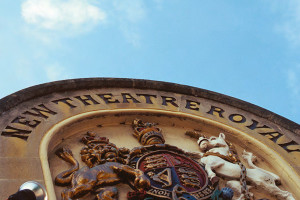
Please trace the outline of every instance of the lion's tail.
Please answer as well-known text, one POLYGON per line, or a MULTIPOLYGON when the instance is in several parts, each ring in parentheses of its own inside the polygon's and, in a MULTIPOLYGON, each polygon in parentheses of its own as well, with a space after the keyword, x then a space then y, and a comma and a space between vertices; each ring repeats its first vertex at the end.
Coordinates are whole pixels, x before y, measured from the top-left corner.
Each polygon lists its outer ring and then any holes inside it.
POLYGON ((57 175, 55 179, 55 183, 58 185, 69 185, 71 182, 74 172, 78 170, 79 168, 79 164, 77 160, 74 157, 71 150, 69 148, 65 147, 61 148, 56 151, 56 155, 65 161, 71 164, 73 166, 69 169, 64 171, 57 175))

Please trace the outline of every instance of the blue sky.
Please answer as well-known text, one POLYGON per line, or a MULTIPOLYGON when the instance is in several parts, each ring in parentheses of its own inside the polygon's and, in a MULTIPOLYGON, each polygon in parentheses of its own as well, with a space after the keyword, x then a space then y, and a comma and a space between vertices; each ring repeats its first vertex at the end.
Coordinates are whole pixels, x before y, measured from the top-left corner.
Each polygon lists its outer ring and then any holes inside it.
POLYGON ((63 79, 93 77, 115 77, 147 79, 165 81, 189 85, 217 92, 238 98, 265 108, 300 124, 300 0, 258 0, 250 1, 216 0, 212 1, 202 0, 51 0, 0 0, 0 67, 2 75, 0 81, 0 98, 27 87, 42 83, 63 79))

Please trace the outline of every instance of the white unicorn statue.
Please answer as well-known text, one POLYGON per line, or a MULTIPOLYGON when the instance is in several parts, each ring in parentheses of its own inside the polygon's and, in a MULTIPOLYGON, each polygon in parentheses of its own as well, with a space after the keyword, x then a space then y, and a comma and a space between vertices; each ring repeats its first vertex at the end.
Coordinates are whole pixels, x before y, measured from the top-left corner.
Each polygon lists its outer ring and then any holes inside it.
POLYGON ((219 177, 224 177, 230 179, 226 184, 226 186, 232 188, 234 192, 233 200, 253 199, 253 193, 248 191, 252 186, 246 185, 246 181, 257 187, 262 189, 274 196, 278 199, 283 200, 295 200, 293 196, 290 192, 281 190, 276 184, 280 184, 280 178, 275 174, 260 168, 254 165, 253 162, 257 159, 252 153, 244 151, 242 155, 243 159, 247 162, 249 168, 246 169, 242 163, 237 159, 237 155, 233 152, 233 148, 232 144, 228 144, 225 140, 225 135, 221 132, 218 137, 213 136, 209 138, 202 136, 199 137, 197 142, 201 150, 200 155, 201 157, 200 162, 205 165, 205 169, 211 182, 215 182, 218 181, 219 177), (240 179, 244 176, 244 180, 240 179))

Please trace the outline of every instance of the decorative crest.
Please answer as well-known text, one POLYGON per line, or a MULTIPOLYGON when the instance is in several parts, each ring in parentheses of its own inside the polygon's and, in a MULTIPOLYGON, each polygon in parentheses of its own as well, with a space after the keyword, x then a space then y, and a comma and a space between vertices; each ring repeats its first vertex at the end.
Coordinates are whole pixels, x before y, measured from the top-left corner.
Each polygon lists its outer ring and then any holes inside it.
POLYGON ((125 148, 117 148, 115 144, 111 143, 108 138, 96 136, 96 133, 92 132, 87 132, 87 135, 83 137, 81 141, 86 145, 86 146, 82 148, 81 153, 80 151, 82 161, 89 167, 91 168, 95 166, 100 164, 104 164, 106 162, 118 162, 124 164, 126 163, 125 159, 127 158, 127 154, 129 153, 129 149, 125 148))
POLYGON ((143 121, 139 119, 135 119, 133 122, 132 126, 134 130, 134 131, 133 135, 137 138, 139 142, 143 145, 160 144, 164 144, 165 142, 165 140, 162 134, 162 132, 160 128, 156 127, 157 124, 148 122, 144 123, 143 121))
POLYGON ((248 190, 254 187, 252 186, 263 189, 271 195, 284 200, 295 200, 291 193, 280 189, 277 185, 280 181, 280 177, 273 173, 255 166, 253 162, 256 162, 256 157, 250 152, 245 151, 242 153, 242 157, 249 167, 247 169, 238 157, 236 151, 233 145, 225 140, 225 133, 220 133, 218 137, 214 136, 206 137, 194 131, 190 131, 185 134, 197 139, 196 135, 199 136, 198 141, 201 157, 200 162, 205 165, 206 172, 211 182, 217 182, 222 176, 227 178, 226 186, 234 190, 234 195, 233 200, 238 200, 242 199, 249 200, 254 200, 254 194, 248 190))
POLYGON ((73 155, 72 151, 66 147, 61 148, 56 151, 56 154, 62 159, 72 165, 70 168, 58 174, 55 179, 55 185, 64 186, 70 185, 71 187, 61 192, 62 200, 71 200, 80 198, 89 193, 97 194, 95 199, 102 200, 118 200, 118 191, 115 185, 121 182, 131 182, 134 189, 137 190, 142 190, 150 187, 150 181, 141 170, 132 168, 124 163, 129 151, 127 148, 118 148, 106 138, 97 136, 95 132, 87 132, 87 135, 83 137, 81 141, 86 145, 81 151, 81 158, 89 167, 85 167, 79 168, 79 164, 73 155))

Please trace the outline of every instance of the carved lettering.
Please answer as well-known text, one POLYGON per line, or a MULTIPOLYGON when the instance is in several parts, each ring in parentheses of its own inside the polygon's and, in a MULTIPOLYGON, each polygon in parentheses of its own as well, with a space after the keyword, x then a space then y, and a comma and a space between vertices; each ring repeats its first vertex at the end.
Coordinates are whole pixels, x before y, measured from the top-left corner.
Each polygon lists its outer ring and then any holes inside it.
MULTIPOLYGON (((102 100, 107 104, 118 103, 139 103, 154 104, 153 101, 157 99, 157 95, 141 93, 132 94, 127 92, 121 93, 122 100, 118 100, 112 93, 97 94, 97 96, 92 96, 96 94, 90 94, 77 96, 73 97, 86 106, 91 105, 96 105, 101 104, 102 100), (101 100, 100 102, 99 97, 101 100)), ((57 112, 47 107, 43 104, 39 104, 39 105, 32 108, 23 112, 24 116, 18 116, 14 118, 11 122, 12 124, 19 124, 34 129, 43 122, 38 118, 48 119, 49 117, 57 114, 57 112), (26 118, 27 115, 33 116, 34 118, 26 118)), ((275 143, 284 149, 287 153, 296 152, 300 152, 299 144, 292 140, 292 141, 282 144, 278 144, 278 140, 279 142, 282 137, 285 137, 285 134, 276 131, 264 124, 260 124, 257 120, 251 119, 251 124, 246 126, 249 129, 255 131, 255 132, 268 138, 275 143)), ((28 139, 28 135, 33 131, 14 127, 14 125, 11 125, 6 127, 4 131, 0 135, 10 137, 15 137, 26 140, 28 139)), ((72 99, 68 97, 64 98, 58 99, 51 101, 58 105, 63 105, 67 106, 72 109, 77 107, 79 103, 72 99)), ((167 106, 173 106, 177 108, 180 105, 175 97, 165 96, 161 96, 162 101, 162 105, 167 106)), ((212 115, 222 118, 224 118, 225 110, 219 107, 211 105, 210 110, 205 113, 212 115)), ((235 123, 245 123, 248 119, 243 115, 238 113, 228 115, 228 120, 235 123)), ((185 99, 185 108, 190 110, 199 111, 201 103, 200 102, 187 99, 185 99)))
POLYGON ((57 113, 47 108, 44 104, 41 104, 38 106, 42 108, 38 108, 34 107, 30 109, 35 112, 26 111, 22 114, 30 115, 43 118, 46 119, 49 117, 49 116, 44 113, 47 113, 52 115, 56 115, 57 113))
POLYGON ((34 128, 40 124, 42 122, 38 120, 34 120, 30 121, 25 118, 26 117, 19 116, 17 117, 13 120, 12 119, 12 123, 18 123, 29 127, 34 128))
POLYGON ((242 123, 246 122, 246 119, 243 115, 239 114, 231 114, 229 117, 229 119, 233 122, 238 123, 242 123))
POLYGON ((269 136, 271 137, 267 137, 275 143, 277 143, 277 140, 284 135, 278 132, 274 131, 275 132, 259 132, 259 134, 266 136, 268 135, 269 136))
POLYGON ((84 97, 78 96, 73 97, 79 100, 85 105, 87 106, 88 105, 92 105, 89 103, 97 104, 101 104, 98 102, 94 99, 93 99, 91 95, 84 95, 84 97))
POLYGON ((14 137, 19 138, 25 140, 29 139, 28 138, 28 134, 29 134, 33 131, 29 130, 26 130, 13 127, 9 126, 7 126, 3 132, 0 134, 3 136, 10 137, 14 137))
POLYGON ((205 196, 202 192, 204 191, 200 191, 193 194, 196 198, 201 198, 205 196))
POLYGON ((275 143, 277 143, 277 140, 285 134, 283 134, 278 132, 274 130, 268 126, 267 125, 259 126, 258 127, 258 123, 257 121, 252 119, 252 124, 248 126, 245 126, 248 128, 252 130, 259 129, 269 129, 272 131, 266 132, 262 132, 256 131, 260 134, 264 136, 269 136, 267 137, 275 143))
POLYGON ((279 138, 284 137, 284 134, 281 133, 274 130, 268 126, 266 125, 261 126, 257 126, 258 124, 258 122, 257 121, 252 119, 252 124, 246 127, 252 130, 259 129, 271 129, 271 131, 267 132, 257 132, 260 134, 264 136, 268 136, 269 139, 280 146, 286 151, 289 153, 292 152, 300 152, 300 148, 296 149, 290 149, 289 146, 300 145, 294 141, 293 140, 287 143, 279 144, 277 142, 279 138))
POLYGON ((127 100, 132 100, 133 103, 140 103, 140 101, 139 101, 135 98, 129 93, 121 93, 123 98, 123 103, 128 103, 130 102, 127 100))
POLYGON ((78 106, 75 106, 69 102, 71 101, 71 102, 73 101, 69 98, 62 98, 64 99, 53 100, 52 102, 56 104, 60 103, 58 102, 64 103, 64 104, 69 106, 71 108, 75 108, 78 106))
POLYGON ((205 196, 201 191, 193 194, 196 198, 201 198, 205 196))
POLYGON ((200 102, 193 101, 189 100, 186 100, 186 104, 185 108, 192 110, 200 111, 199 110, 199 108, 200 102))
POLYGON ((204 195, 208 195, 212 192, 209 188, 205 188, 202 192, 204 195))
POLYGON ((153 193, 151 194, 162 196, 171 197, 171 193, 169 191, 158 189, 151 188, 148 192, 153 193))
POLYGON ((295 145, 300 146, 299 144, 292 140, 293 141, 291 141, 287 143, 281 144, 277 144, 280 146, 289 153, 292 152, 300 152, 300 148, 294 149, 289 149, 288 147, 293 145, 294 146, 295 145))
POLYGON ((219 116, 219 117, 224 118, 222 114, 225 112, 223 109, 215 106, 211 106, 211 107, 210 111, 207 112, 208 114, 215 115, 216 112, 219 116))
POLYGON ((162 105, 168 106, 167 105, 167 103, 169 103, 176 107, 179 107, 176 102, 176 98, 173 97, 161 96, 162 98, 162 105))
POLYGON ((258 129, 267 128, 271 128, 265 125, 261 126, 256 126, 258 125, 258 121, 252 119, 252 124, 248 126, 245 126, 248 128, 252 130, 256 129, 260 128, 258 129))
POLYGON ((161 190, 158 189, 153 189, 149 190, 151 193, 156 194, 161 190))
POLYGON ((158 97, 156 95, 144 94, 135 94, 138 96, 143 96, 145 99, 147 104, 153 104, 152 99, 151 101, 151 97, 156 98, 158 97))
POLYGON ((119 100, 113 98, 113 95, 110 93, 106 94, 97 94, 99 97, 103 99, 106 104, 113 103, 120 103, 119 100))

